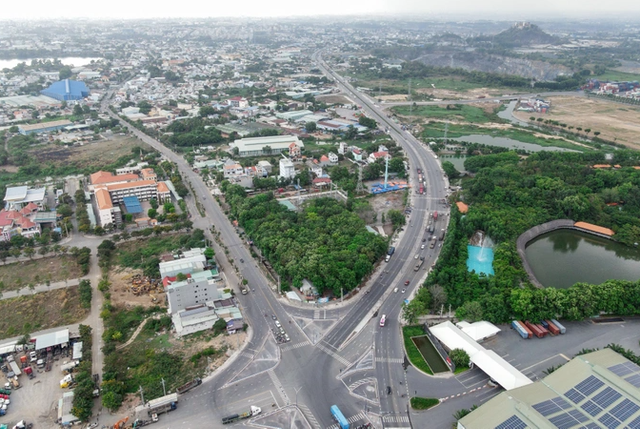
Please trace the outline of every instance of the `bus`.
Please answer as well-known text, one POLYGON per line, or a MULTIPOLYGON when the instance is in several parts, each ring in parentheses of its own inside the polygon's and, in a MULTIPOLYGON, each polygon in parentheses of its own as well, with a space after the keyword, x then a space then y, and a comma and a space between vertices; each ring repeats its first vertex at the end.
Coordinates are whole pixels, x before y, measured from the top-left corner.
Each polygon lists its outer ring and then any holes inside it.
POLYGON ((386 315, 383 314, 380 320, 380 327, 384 327, 386 322, 386 315))

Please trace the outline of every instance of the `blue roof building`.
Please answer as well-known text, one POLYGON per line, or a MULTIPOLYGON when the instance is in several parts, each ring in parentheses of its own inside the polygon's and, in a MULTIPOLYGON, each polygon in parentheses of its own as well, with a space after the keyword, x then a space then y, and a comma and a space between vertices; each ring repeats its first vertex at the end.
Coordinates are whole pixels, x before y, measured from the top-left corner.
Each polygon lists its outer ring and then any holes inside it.
POLYGON ((142 213, 143 211, 139 200, 137 196, 133 195, 135 196, 127 196, 123 198, 123 202, 125 206, 127 213, 134 214, 142 213))
POLYGON ((41 94, 61 101, 80 100, 88 96, 90 91, 84 82, 83 82, 66 79, 65 80, 59 81, 52 84, 47 88, 41 91, 41 94))

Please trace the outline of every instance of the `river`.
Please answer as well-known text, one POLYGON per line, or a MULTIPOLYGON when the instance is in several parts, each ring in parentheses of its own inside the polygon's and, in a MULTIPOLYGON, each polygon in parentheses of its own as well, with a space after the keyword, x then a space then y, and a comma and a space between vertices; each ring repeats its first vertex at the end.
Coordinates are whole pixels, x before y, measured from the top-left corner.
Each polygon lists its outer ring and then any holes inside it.
POLYGON ((538 281, 545 287, 567 288, 578 282, 584 282, 598 284, 610 279, 615 279, 637 281, 640 277, 640 249, 626 246, 607 239, 589 234, 567 229, 561 229, 543 235, 533 240, 526 248, 525 255, 538 281))
POLYGON ((552 146, 542 146, 535 144, 521 142, 510 138, 502 137, 495 137, 488 135, 471 134, 473 135, 467 135, 456 138, 450 138, 451 141, 462 141, 476 143, 513 149, 523 149, 531 152, 546 151, 575 152, 578 151, 552 146))

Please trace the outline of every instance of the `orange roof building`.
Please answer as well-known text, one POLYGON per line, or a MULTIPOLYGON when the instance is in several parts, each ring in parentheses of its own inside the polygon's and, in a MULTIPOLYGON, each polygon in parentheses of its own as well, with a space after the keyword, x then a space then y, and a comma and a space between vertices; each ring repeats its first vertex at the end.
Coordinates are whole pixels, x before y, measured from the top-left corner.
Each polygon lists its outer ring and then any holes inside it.
POLYGON ((598 169, 604 169, 611 168, 612 166, 608 164, 596 164, 591 168, 598 169))
POLYGON ((596 225, 584 222, 576 222, 573 227, 600 234, 605 235, 611 237, 616 233, 614 231, 608 228, 603 227, 596 225))
POLYGON ((468 211, 468 205, 460 201, 456 202, 456 204, 458 209, 461 214, 466 214, 468 211))
POLYGON ((131 173, 129 174, 115 175, 110 172, 104 171, 99 171, 90 175, 90 181, 92 185, 97 185, 115 183, 120 183, 127 182, 136 181, 140 179, 138 175, 131 173))

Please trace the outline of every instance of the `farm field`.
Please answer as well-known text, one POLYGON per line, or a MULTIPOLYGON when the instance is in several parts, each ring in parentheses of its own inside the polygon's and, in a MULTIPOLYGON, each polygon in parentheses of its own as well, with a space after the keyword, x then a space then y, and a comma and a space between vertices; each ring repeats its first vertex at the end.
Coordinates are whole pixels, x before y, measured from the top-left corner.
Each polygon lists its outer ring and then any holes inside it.
POLYGON ((631 148, 640 149, 640 142, 637 138, 640 132, 640 108, 624 104, 599 99, 571 97, 549 97, 553 106, 546 115, 523 112, 514 112, 517 117, 523 120, 528 120, 531 116, 560 121, 576 128, 591 129, 591 136, 598 130, 601 138, 623 144, 631 148))

